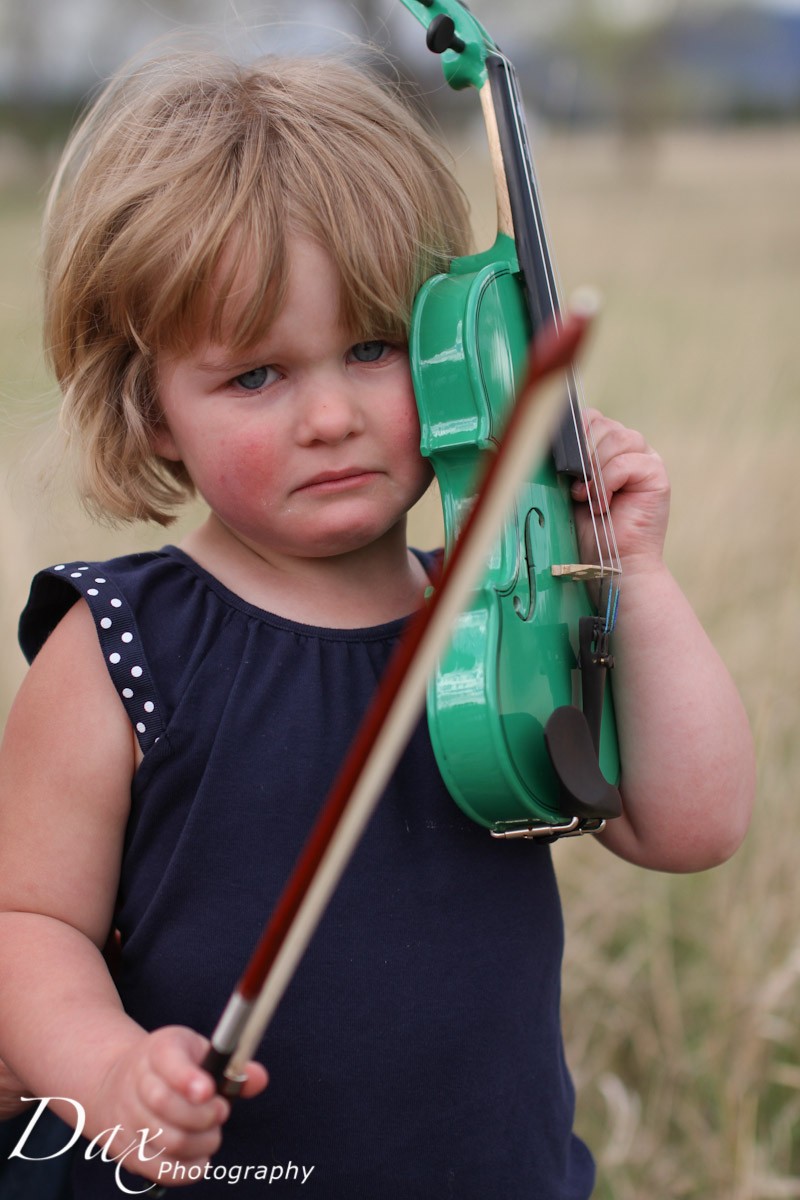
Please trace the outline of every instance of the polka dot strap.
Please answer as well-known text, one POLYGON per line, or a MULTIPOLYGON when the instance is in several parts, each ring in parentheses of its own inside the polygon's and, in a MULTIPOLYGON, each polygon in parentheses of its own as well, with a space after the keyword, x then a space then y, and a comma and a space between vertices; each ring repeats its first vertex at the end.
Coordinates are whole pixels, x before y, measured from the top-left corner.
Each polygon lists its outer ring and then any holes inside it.
POLYGON ((136 732, 141 749, 145 752, 158 741, 164 727, 159 704, 131 608, 111 578, 104 574, 102 568, 94 564, 73 563, 56 565, 48 572, 71 584, 87 602, 95 621, 101 648, 111 677, 136 732))

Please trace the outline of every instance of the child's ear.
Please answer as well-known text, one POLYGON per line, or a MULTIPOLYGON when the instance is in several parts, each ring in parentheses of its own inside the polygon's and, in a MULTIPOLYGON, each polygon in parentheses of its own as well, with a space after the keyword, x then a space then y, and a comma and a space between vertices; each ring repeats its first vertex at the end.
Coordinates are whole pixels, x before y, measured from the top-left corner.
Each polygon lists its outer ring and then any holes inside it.
POLYGON ((156 455, 165 459, 178 462, 182 459, 166 420, 162 417, 149 431, 149 440, 151 448, 156 455))

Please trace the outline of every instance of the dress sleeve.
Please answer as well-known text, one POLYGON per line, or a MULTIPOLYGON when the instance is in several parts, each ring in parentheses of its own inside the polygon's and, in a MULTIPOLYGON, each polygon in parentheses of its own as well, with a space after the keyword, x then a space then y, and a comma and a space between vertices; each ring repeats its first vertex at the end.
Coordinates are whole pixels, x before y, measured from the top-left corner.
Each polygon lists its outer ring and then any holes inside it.
POLYGON ((84 597, 91 612, 107 668, 136 733, 141 748, 144 753, 158 741, 164 729, 163 712, 146 659, 133 612, 121 589, 104 564, 78 562, 57 565, 38 573, 33 581, 29 598, 19 622, 19 643, 28 661, 32 661, 50 634, 77 600, 84 597))

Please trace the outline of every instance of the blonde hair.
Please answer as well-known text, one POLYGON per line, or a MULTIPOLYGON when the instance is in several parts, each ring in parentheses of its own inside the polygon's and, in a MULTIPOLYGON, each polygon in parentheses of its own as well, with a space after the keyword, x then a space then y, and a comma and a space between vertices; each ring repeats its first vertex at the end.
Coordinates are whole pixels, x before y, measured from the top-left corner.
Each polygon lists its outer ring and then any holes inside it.
POLYGON ((300 229, 322 243, 334 257, 342 282, 342 319, 360 338, 405 339, 414 295, 422 282, 468 248, 468 215, 463 195, 445 165, 440 148, 397 94, 361 69, 331 59, 266 59, 244 66, 216 54, 183 51, 124 70, 112 80, 77 127, 63 157, 45 214, 45 347, 63 392, 62 422, 75 453, 81 496, 94 513, 115 520, 147 519, 167 524, 194 487, 183 465, 156 457, 149 437, 159 418, 154 362, 159 351, 189 347, 202 330, 233 337, 239 348, 250 347, 279 311, 285 287, 287 234, 300 229), (257 282, 243 306, 237 298, 235 331, 225 323, 225 302, 239 267, 246 262, 257 282))

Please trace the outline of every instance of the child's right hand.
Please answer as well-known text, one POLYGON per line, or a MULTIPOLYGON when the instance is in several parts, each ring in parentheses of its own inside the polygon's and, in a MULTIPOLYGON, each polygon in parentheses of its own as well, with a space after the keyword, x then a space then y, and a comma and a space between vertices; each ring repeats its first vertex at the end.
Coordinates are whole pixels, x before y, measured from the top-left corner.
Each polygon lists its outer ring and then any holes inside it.
POLYGON ((6 1064, 0 1060, 0 1121, 12 1118, 30 1106, 30 1101, 26 1102, 21 1099, 22 1095, 29 1094, 28 1090, 6 1064))
MULTIPOLYGON (((136 1040, 117 1060, 101 1084, 92 1106, 97 1132, 119 1126, 105 1155, 122 1161, 126 1170, 166 1184, 175 1183, 174 1171, 165 1172, 163 1163, 179 1164, 186 1169, 183 1182, 192 1182, 187 1178, 190 1166, 203 1168, 222 1143, 222 1127, 230 1113, 229 1101, 217 1093, 213 1079, 200 1065, 209 1049, 209 1041, 187 1027, 163 1027, 136 1040)), ((246 1098, 259 1094, 267 1084, 267 1072, 260 1063, 250 1062, 241 1095, 246 1098)))

